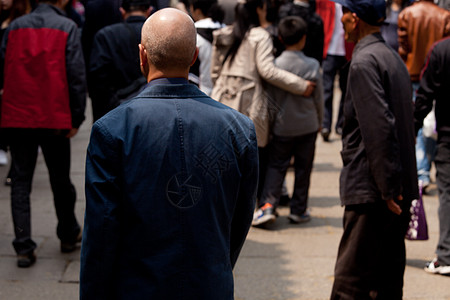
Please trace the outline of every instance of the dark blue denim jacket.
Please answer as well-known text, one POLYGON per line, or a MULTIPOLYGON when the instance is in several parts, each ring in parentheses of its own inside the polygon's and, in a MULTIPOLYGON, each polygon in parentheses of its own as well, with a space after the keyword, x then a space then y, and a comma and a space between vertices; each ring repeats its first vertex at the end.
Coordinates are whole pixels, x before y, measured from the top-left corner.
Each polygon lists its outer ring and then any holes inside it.
POLYGON ((248 118, 234 110, 211 99, 194 86, 181 82, 164 80, 158 84, 149 84, 137 97, 113 110, 94 124, 87 153, 86 172, 86 211, 81 256, 80 299, 233 299, 233 268, 248 232, 254 208, 258 171, 257 143, 253 124, 248 118))

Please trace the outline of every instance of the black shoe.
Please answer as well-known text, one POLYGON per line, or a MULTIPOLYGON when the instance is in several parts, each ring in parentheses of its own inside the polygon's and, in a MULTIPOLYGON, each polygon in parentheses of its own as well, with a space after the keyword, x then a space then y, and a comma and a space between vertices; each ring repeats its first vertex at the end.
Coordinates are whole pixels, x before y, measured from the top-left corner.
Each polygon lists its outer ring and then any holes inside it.
POLYGON ((34 264, 36 260, 36 256, 34 252, 30 252, 32 253, 26 254, 17 255, 17 266, 20 268, 27 268, 34 264))
POLYGON ((80 243, 82 239, 82 231, 81 229, 79 233, 77 236, 76 240, 73 242, 62 242, 61 240, 61 246, 60 248, 62 253, 69 253, 75 251, 77 248, 77 243, 80 243))
POLYGON ((330 130, 327 128, 323 128, 321 131, 321 133, 322 137, 325 142, 329 142, 329 140, 330 130))
POLYGON ((336 134, 342 136, 343 130, 341 127, 337 127, 335 130, 336 134))
POLYGON ((294 224, 298 224, 307 222, 311 220, 311 217, 308 211, 307 211, 301 215, 291 214, 288 217, 290 223, 294 224))

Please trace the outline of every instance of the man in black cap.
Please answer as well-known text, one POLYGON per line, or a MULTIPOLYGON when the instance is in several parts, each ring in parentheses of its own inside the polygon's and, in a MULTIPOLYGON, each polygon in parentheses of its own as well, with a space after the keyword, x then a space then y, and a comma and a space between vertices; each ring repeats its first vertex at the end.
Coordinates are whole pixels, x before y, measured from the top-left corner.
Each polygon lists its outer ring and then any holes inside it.
POLYGON ((403 278, 406 260, 404 237, 407 230, 410 215, 409 208, 412 200, 418 197, 417 179, 414 146, 413 108, 411 100, 411 84, 407 70, 399 55, 386 45, 380 34, 380 26, 385 17, 385 0, 333 0, 343 5, 343 22, 346 40, 356 42, 349 71, 347 92, 344 104, 343 148, 342 152, 343 166, 340 179, 340 193, 342 205, 345 205, 344 220, 344 231, 341 241, 335 269, 335 279, 331 299, 402 299, 403 278))

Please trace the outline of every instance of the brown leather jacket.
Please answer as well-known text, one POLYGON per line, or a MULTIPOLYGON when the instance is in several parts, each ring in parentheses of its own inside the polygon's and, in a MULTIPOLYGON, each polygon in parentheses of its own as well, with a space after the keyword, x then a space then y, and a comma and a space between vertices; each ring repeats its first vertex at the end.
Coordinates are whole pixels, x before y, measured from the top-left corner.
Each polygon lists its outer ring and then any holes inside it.
POLYGON ((425 61, 426 56, 433 43, 449 35, 450 35, 450 12, 441 8, 433 3, 428 1, 419 1, 404 9, 400 14, 398 20, 398 29, 399 53, 405 62, 411 77, 412 82, 420 80, 420 73, 425 61))

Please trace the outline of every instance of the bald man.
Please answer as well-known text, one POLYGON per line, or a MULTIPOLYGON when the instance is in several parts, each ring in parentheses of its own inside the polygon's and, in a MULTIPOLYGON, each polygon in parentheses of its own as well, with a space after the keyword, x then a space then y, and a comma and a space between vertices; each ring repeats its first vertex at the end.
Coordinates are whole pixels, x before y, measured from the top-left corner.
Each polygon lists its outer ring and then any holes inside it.
POLYGON ((152 15, 145 23, 142 30, 142 41, 139 47, 142 71, 148 80, 148 84, 138 96, 107 114, 94 124, 88 149, 86 167, 86 210, 81 259, 80 299, 233 299, 233 269, 248 231, 254 209, 258 170, 257 146, 254 125, 248 118, 234 110, 211 99, 195 86, 188 83, 188 72, 197 55, 195 26, 189 15, 174 9, 163 9, 152 15))

